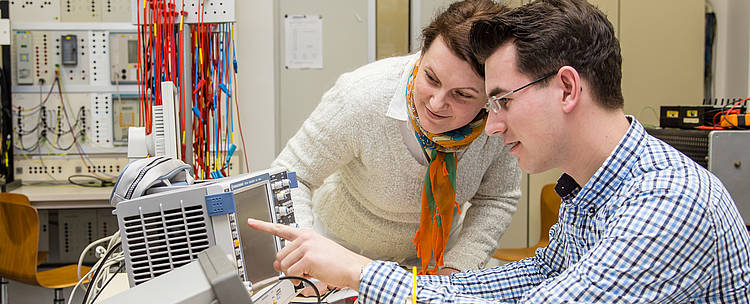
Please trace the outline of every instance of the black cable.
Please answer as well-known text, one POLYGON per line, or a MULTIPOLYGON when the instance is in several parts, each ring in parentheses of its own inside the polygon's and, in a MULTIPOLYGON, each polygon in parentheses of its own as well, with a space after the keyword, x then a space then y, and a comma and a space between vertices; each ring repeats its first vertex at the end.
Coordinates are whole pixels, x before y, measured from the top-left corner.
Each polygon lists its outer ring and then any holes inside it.
POLYGON ((92 276, 89 281, 90 282, 89 289, 88 287, 81 303, 83 304, 87 303, 87 300, 90 292, 92 288, 91 283, 95 282, 95 280, 102 268, 103 268, 104 264, 113 252, 120 246, 121 246, 121 241, 120 243, 116 243, 105 255, 102 260, 102 264, 98 267, 92 276))
POLYGON ((331 289, 327 292, 321 297, 321 301, 325 299, 326 297, 335 292, 339 289, 334 287, 335 288, 331 289))
MULTIPOLYGON (((278 277, 279 281, 284 280, 299 280, 304 282, 308 284, 311 286, 316 295, 317 299, 317 303, 322 303, 321 300, 320 292, 319 291, 313 282, 305 278, 296 276, 285 276, 281 277, 278 277)), ((301 289, 301 287, 295 286, 295 290, 301 289)))
MULTIPOLYGON (((108 279, 105 283, 102 288, 96 295, 91 301, 95 303, 96 300, 109 283, 110 283, 115 276, 114 274, 113 276, 108 279)), ((125 265, 124 262, 121 262, 119 267, 118 268, 115 272, 115 274, 119 273, 125 265)))

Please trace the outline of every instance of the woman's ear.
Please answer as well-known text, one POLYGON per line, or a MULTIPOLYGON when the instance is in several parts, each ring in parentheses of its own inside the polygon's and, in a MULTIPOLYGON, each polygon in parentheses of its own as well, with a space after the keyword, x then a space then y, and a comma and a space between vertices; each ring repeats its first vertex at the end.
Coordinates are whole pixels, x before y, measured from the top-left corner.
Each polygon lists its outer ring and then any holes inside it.
POLYGON ((579 74, 575 68, 568 66, 563 66, 558 72, 557 77, 559 80, 562 91, 562 103, 563 111, 567 113, 572 112, 580 100, 582 93, 581 79, 579 74))

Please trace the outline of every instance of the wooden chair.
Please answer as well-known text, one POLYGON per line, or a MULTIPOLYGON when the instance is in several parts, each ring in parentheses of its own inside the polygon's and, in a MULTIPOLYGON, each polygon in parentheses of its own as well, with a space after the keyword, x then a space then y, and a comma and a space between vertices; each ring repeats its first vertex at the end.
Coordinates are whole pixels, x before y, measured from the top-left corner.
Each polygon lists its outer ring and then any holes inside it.
POLYGON ((535 255, 536 249, 546 247, 549 243, 549 230, 557 221, 561 202, 560 198, 554 190, 555 184, 547 184, 542 188, 540 209, 541 225, 539 242, 535 246, 524 248, 505 248, 497 249, 493 255, 493 258, 508 261, 518 261, 535 255))
MULTIPOLYGON (((4 193, 0 193, 0 201, 19 204, 24 205, 30 205, 30 202, 26 196, 22 194, 11 193, 7 193, 3 192, 4 193)), ((37 266, 41 265, 45 261, 48 256, 48 251, 39 251, 37 258, 37 266)))
MULTIPOLYGON (((64 303, 62 288, 74 286, 78 282, 77 273, 77 265, 68 265, 44 271, 38 272, 37 267, 39 263, 38 243, 39 233, 39 219, 37 209, 31 206, 25 195, 9 193, 0 193, 0 276, 23 283, 54 289, 54 303, 64 303)), ((81 274, 87 273, 91 268, 82 266, 81 274)), ((3 295, 7 295, 7 290, 3 290, 3 295)))

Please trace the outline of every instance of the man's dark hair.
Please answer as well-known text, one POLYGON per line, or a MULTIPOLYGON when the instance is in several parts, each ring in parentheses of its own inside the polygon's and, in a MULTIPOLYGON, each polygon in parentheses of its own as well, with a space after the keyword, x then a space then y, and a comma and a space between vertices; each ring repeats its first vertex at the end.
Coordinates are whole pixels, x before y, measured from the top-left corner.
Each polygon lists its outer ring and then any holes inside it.
POLYGON ((591 86, 592 92, 603 107, 611 109, 623 108, 623 100, 621 88, 621 56, 619 42, 615 36, 613 26, 602 12, 584 0, 538 0, 531 3, 514 9, 507 13, 497 15, 491 19, 475 23, 470 33, 470 41, 475 55, 482 64, 505 42, 512 41, 517 51, 517 65, 519 72, 534 79, 555 71, 563 66, 570 66, 576 69, 591 86))
POLYGON ((437 37, 441 36, 449 49, 459 58, 469 63, 477 74, 484 77, 484 66, 477 59, 472 51, 469 41, 469 33, 473 25, 476 21, 489 19, 501 12, 507 10, 506 7, 489 0, 466 0, 452 3, 445 11, 435 16, 432 22, 422 30, 422 35, 423 41, 421 50, 423 54, 427 51, 437 37))

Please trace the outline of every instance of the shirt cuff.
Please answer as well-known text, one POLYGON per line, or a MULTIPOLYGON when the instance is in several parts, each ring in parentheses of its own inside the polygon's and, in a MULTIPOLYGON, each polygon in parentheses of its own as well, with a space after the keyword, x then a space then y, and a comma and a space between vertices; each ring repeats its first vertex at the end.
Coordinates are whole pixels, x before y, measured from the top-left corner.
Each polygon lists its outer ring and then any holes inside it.
POLYGON ((396 262, 374 261, 363 268, 359 291, 359 303, 365 304, 370 303, 403 303, 411 297, 411 292, 413 284, 413 278, 411 273, 401 268, 396 262))

